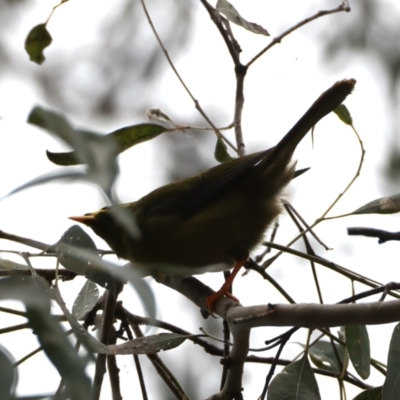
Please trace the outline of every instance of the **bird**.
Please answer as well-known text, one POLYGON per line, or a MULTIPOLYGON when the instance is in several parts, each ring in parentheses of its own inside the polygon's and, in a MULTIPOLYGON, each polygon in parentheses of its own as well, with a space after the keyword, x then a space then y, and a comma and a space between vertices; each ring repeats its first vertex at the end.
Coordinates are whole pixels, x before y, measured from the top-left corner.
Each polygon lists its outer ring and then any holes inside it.
POLYGON ((280 198, 282 191, 295 175, 295 162, 291 161, 293 153, 301 140, 316 123, 339 106, 353 90, 357 81, 353 79, 346 79, 337 82, 321 95, 281 140, 272 148, 234 159, 209 169, 197 175, 160 187, 134 202, 119 205, 126 211, 126 215, 135 222, 140 234, 134 237, 117 219, 112 207, 105 207, 98 211, 69 218, 90 228, 107 243, 119 258, 129 260, 132 264, 152 268, 166 275, 189 274, 233 270, 220 289, 206 299, 206 306, 213 316, 217 300, 224 296, 239 301, 229 290, 236 275, 248 259, 252 250, 262 242, 266 230, 282 211, 280 198))

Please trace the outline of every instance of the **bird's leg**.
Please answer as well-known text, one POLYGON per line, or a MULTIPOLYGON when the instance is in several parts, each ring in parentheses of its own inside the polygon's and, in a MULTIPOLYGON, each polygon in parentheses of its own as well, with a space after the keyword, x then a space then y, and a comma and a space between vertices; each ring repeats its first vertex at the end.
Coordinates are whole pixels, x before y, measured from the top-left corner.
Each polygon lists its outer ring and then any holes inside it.
POLYGON ((211 315, 214 316, 215 306, 216 302, 222 297, 226 297, 231 299, 239 303, 239 300, 229 292, 231 286, 235 277, 241 268, 247 260, 248 258, 237 261, 237 262, 230 275, 228 278, 219 290, 210 296, 206 300, 206 305, 211 315))

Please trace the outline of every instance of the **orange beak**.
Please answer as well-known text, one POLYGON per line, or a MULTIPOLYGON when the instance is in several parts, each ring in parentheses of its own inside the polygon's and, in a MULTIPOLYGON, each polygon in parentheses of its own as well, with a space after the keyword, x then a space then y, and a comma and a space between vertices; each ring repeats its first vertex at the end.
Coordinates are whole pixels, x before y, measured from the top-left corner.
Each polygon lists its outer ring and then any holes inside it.
POLYGON ((92 215, 86 215, 82 216, 77 216, 67 217, 70 219, 77 222, 85 224, 85 225, 91 222, 92 221, 94 221, 95 217, 92 215))

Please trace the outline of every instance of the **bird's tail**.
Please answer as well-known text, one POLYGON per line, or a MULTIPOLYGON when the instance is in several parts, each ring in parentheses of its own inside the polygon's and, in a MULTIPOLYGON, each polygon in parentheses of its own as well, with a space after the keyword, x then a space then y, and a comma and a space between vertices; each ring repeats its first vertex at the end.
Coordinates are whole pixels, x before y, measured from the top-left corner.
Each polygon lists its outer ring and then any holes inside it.
POLYGON ((270 165, 275 162, 280 158, 279 162, 288 163, 294 151, 299 143, 311 128, 325 116, 336 109, 342 103, 355 87, 356 80, 352 79, 338 81, 330 88, 323 93, 321 95, 312 105, 307 111, 273 149, 272 152, 268 157, 268 164, 270 165))

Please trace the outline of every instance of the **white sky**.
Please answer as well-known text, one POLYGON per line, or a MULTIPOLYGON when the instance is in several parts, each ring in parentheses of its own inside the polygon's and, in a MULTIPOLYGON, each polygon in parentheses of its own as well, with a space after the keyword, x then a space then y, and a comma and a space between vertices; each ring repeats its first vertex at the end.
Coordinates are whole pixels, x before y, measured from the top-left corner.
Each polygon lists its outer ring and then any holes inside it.
MULTIPOLYGON (((387 101, 383 96, 376 66, 356 57, 335 71, 323 63, 311 27, 296 32, 262 58, 249 70, 246 80, 243 132, 249 151, 260 150, 275 144, 320 94, 338 80, 353 77, 357 80, 355 93, 345 100, 367 151, 362 174, 350 191, 330 215, 340 214, 351 211, 373 199, 392 194, 384 192, 380 174, 381 161, 388 134, 385 112, 387 101)), ((309 172, 291 184, 286 196, 310 224, 318 217, 354 176, 359 160, 359 147, 352 131, 331 114, 317 126, 314 147, 309 137, 304 140, 296 153, 300 167, 313 167, 309 172)), ((45 157, 45 149, 57 151, 63 148, 46 133, 24 123, 27 114, 34 105, 41 104, 41 96, 16 76, 0 86, 0 164, 3 172, 0 195, 37 176, 56 169, 45 157)), ((53 244, 71 224, 67 216, 96 210, 103 205, 94 187, 76 183, 72 184, 49 184, 16 195, 0 203, 1 230, 53 244)), ((185 81, 206 111, 216 108, 225 110, 226 124, 231 123, 234 95, 234 78, 231 61, 225 46, 204 10, 197 4, 198 10, 189 51, 179 56, 176 65, 185 81)), ((398 216, 351 217, 321 224, 316 232, 333 250, 327 253, 316 245, 319 254, 355 271, 384 283, 397 280, 397 243, 391 242, 381 246, 373 239, 348 237, 345 229, 350 226, 368 226, 397 231, 398 216)), ((71 0, 56 11, 49 25, 54 42, 45 53, 48 63, 58 51, 73 51, 79 46, 95 43, 98 23, 113 7, 109 2, 96 0, 82 2, 71 0)), ((123 201, 134 200, 160 185, 162 173, 157 165, 160 149, 155 141, 139 145, 121 156, 118 192, 123 201)), ((288 1, 268 2, 254 0, 242 13, 245 18, 263 25, 274 35, 316 11, 337 6, 335 2, 288 1)), ((317 296, 311 282, 311 272, 308 264, 285 255, 267 271, 299 302, 317 302, 317 296)), ((178 294, 154 282, 153 286, 160 304, 159 317, 198 334, 199 319, 190 317, 198 311, 178 294), (167 301, 168 307, 161 307, 167 301)), ((165 76, 159 89, 159 104, 153 104, 180 122, 190 121, 196 112, 194 106, 170 70, 165 76)), ((252 272, 245 278, 235 280, 235 293, 245 305, 282 302, 282 297, 252 272)), ((53 2, 37 2, 23 21, 15 34, 14 50, 29 71, 39 67, 29 62, 23 48, 23 41, 29 28, 46 19, 53 2)), ((318 266, 325 302, 335 302, 352 294, 350 283, 318 266)), ((267 367, 247 365, 245 369, 245 398, 255 398, 260 394, 267 367)), ((244 50, 241 57, 244 63, 268 42, 266 38, 232 27, 244 50)), ((372 356, 385 362, 391 328, 369 328, 372 356)), ((29 375, 35 358, 21 368, 20 394, 29 394, 38 376, 29 375)), ((297 232, 284 215, 276 242, 286 244, 297 232)), ((323 399, 339 398, 334 380, 321 379, 320 390, 323 399)), ((122 380, 131 384, 136 375, 131 360, 126 358, 121 373, 122 380)), ((264 340, 273 336, 270 330, 260 329, 252 333, 253 347, 261 347, 264 340)), ((186 344, 162 357, 171 361, 192 351, 192 344, 186 344)), ((208 274, 199 278, 216 289, 222 283, 222 275, 208 274)), ((205 398, 216 390, 220 376, 209 379, 209 384, 201 389, 205 398)), ((140 305, 131 292, 124 303, 140 314, 140 305)), ((282 357, 291 358, 301 350, 296 344, 289 344, 282 357)), ((68 283, 65 292, 66 299, 71 301, 80 288, 68 283)), ((337 18, 329 16, 316 21, 313 25, 329 24, 337 18)), ((31 350, 16 347, 14 356, 18 359, 31 350)), ((2 249, 20 248, 14 244, 2 242, 2 249)), ((44 370, 57 380, 57 374, 43 366, 44 370)), ((303 331, 295 340, 303 341, 307 334, 303 331)), ((238 1, 233 4, 241 11, 245 5, 238 1)), ((370 384, 383 383, 379 375, 370 384)), ((358 392, 350 387, 349 399, 358 392)), ((2 334, 0 343, 9 344, 2 334)), ((102 399, 110 398, 105 389, 102 399)), ((157 5, 150 3, 150 12, 157 5)), ((44 260, 35 260, 41 267, 44 260)), ((357 2, 351 6, 357 12, 357 2)), ((106 246, 97 240, 101 248, 106 246)))

